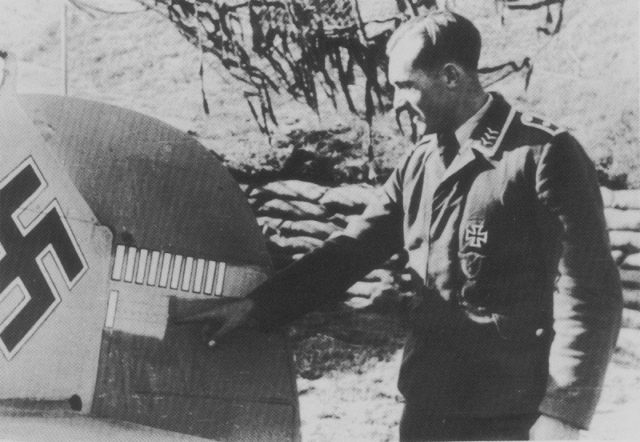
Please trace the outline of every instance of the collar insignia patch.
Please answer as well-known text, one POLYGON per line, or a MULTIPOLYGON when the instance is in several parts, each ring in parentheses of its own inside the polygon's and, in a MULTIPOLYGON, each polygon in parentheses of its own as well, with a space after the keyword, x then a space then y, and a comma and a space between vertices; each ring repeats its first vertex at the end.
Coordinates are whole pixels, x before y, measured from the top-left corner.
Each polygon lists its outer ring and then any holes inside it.
POLYGON ((500 132, 499 130, 495 130, 488 127, 487 126, 486 130, 480 139, 480 142, 483 147, 487 147, 489 148, 493 146, 498 138, 500 132))

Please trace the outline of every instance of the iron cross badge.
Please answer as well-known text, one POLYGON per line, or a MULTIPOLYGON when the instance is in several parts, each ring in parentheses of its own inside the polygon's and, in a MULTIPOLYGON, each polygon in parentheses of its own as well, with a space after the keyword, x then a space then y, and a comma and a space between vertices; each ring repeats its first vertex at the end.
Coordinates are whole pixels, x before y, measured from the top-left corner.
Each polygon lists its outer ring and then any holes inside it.
POLYGON ((465 232, 465 242, 473 247, 480 248, 487 242, 488 238, 488 234, 482 223, 471 223, 467 225, 465 232))

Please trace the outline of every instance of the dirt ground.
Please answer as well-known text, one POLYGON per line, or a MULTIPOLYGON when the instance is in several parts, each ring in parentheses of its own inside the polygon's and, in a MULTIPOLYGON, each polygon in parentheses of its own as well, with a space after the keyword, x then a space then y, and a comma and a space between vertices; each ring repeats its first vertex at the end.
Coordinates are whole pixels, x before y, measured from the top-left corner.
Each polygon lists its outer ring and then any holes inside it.
MULTIPOLYGON (((286 134, 295 129, 309 131, 346 126, 345 138, 356 144, 361 141, 364 128, 361 122, 343 111, 321 112, 320 118, 300 104, 279 96, 274 102, 281 124, 277 136, 284 140, 282 150, 269 149, 265 138, 259 134, 234 81, 215 63, 207 64, 205 86, 212 112, 208 117, 203 114, 197 72, 199 55, 162 17, 150 12, 113 16, 90 16, 76 11, 69 15, 69 94, 108 102, 153 115, 199 137, 203 143, 220 154, 234 167, 250 164, 254 168, 271 167, 289 153, 286 134)), ((638 4, 636 0, 605 2, 594 0, 568 1, 565 29, 557 39, 515 44, 527 28, 519 17, 509 19, 505 28, 496 27, 496 16, 478 2, 459 0, 459 4, 474 13, 482 30, 490 31, 483 60, 503 61, 507 53, 515 55, 532 50, 535 66, 530 89, 524 93, 522 77, 516 76, 493 87, 521 106, 540 111, 572 129, 584 143, 591 156, 613 174, 625 175, 630 186, 640 187, 640 156, 638 150, 638 4)), ((388 339, 369 342, 350 342, 327 330, 309 334, 300 326, 296 341, 303 440, 308 441, 395 441, 402 402, 395 387, 400 358, 403 333, 401 324, 370 322, 388 332, 388 339)), ((60 93, 62 81, 60 54, 59 3, 46 0, 0 0, 0 47, 15 52, 19 60, 18 91, 60 93)), ((607 376, 603 396, 591 430, 582 436, 589 439, 640 439, 640 330, 623 329, 614 359, 607 376)), ((392 166, 406 147, 388 115, 376 117, 376 135, 382 147, 377 148, 378 160, 384 167, 392 166)))
MULTIPOLYGON (((402 354, 402 350, 397 350, 380 359, 372 358, 364 364, 354 367, 331 370, 314 380, 298 378, 302 424, 302 433, 304 441, 333 441, 340 440, 365 441, 390 441, 397 440, 399 418, 402 411, 402 399, 395 387, 402 354)), ((640 410, 640 330, 623 329, 613 361, 607 373, 602 397, 590 430, 581 434, 581 439, 592 440, 638 440, 640 432, 638 421, 640 410)), ((351 351, 357 353, 362 351, 362 347, 351 345, 351 351)), ((338 347, 346 345, 339 342, 338 347)))

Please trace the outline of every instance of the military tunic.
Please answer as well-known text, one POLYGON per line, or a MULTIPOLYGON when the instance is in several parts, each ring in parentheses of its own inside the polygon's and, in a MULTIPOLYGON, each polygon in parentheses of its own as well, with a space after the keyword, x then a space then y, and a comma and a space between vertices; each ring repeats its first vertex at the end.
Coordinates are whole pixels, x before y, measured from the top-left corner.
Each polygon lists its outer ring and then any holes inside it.
POLYGON ((408 252, 408 267, 414 277, 416 294, 411 311, 412 322, 399 377, 399 388, 409 404, 418 405, 427 415, 438 416, 494 417, 542 412, 581 428, 587 428, 598 400, 605 371, 618 334, 622 305, 619 277, 610 252, 599 189, 593 165, 575 138, 545 120, 516 111, 499 94, 493 94, 493 101, 472 134, 469 144, 448 168, 443 165, 436 135, 426 136, 402 161, 384 186, 378 201, 370 205, 362 216, 348 226, 342 237, 334 238, 311 257, 295 264, 253 295, 257 305, 256 317, 263 323, 283 322, 315 307, 327 293, 338 293, 370 268, 403 247, 408 252), (310 275, 325 274, 321 280, 310 275))

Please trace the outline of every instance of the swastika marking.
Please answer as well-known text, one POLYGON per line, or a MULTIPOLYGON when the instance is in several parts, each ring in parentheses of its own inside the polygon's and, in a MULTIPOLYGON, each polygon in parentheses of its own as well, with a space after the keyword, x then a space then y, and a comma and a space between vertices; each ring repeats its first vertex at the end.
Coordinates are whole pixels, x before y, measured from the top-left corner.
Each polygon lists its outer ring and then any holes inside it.
POLYGON ((21 215, 47 185, 32 158, 29 158, 0 182, 0 249, 4 252, 0 257, 0 304, 7 298, 10 291, 19 290, 22 294, 23 299, 8 316, 0 318, 0 349, 7 359, 11 359, 44 321, 61 301, 58 291, 49 272, 50 265, 45 266, 44 260, 53 261, 63 277, 69 290, 80 278, 88 266, 80 251, 57 201, 53 200, 33 219, 26 226, 21 219, 21 215))
POLYGON ((482 224, 471 224, 466 227, 465 234, 465 241, 469 243, 473 247, 479 248, 488 241, 488 233, 484 228, 482 224))

